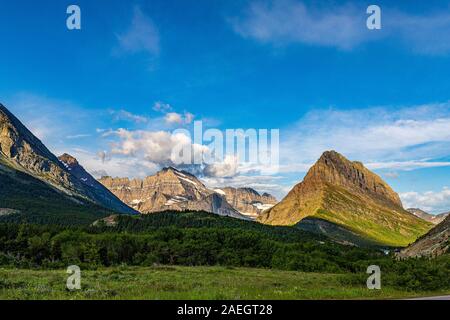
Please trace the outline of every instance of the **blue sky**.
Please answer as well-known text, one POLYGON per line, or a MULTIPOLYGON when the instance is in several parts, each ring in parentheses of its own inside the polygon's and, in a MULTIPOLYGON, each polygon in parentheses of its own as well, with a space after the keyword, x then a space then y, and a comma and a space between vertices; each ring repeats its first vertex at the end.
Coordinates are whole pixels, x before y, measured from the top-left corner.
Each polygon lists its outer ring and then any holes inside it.
POLYGON ((0 51, 0 100, 56 153, 69 152, 78 158, 87 169, 96 174, 143 176, 153 173, 167 162, 166 155, 174 138, 169 133, 178 127, 190 128, 193 120, 202 120, 205 125, 223 130, 229 128, 280 128, 281 171, 268 177, 254 170, 246 172, 238 167, 231 170, 217 170, 215 175, 203 177, 208 184, 250 186, 282 196, 297 182, 301 180, 309 166, 327 149, 335 149, 353 160, 360 160, 387 180, 401 195, 406 206, 419 206, 436 213, 450 209, 450 90, 450 1, 347 1, 302 1, 286 0, 264 1, 223 1, 207 0, 185 1, 135 1, 91 0, 87 1, 20 0, 0 3, 0 37, 3 45, 0 51), (382 12, 382 30, 369 31, 366 26, 366 7, 371 4, 380 5, 382 12), (82 30, 69 31, 66 27, 66 7, 71 4, 80 5, 82 17, 82 30))

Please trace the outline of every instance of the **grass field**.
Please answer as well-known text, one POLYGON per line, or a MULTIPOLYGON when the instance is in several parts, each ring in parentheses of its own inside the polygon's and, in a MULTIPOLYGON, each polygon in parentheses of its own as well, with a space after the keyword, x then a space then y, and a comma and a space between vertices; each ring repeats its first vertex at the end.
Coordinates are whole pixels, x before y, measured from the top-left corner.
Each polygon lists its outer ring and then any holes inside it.
POLYGON ((103 268, 96 271, 82 271, 81 290, 69 292, 65 287, 67 275, 64 270, 30 270, 0 269, 0 299, 137 299, 150 299, 154 300, 163 299, 270 299, 385 299, 444 294, 449 292, 405 292, 383 286, 381 290, 367 290, 364 281, 348 281, 348 276, 335 274, 321 274, 259 269, 214 267, 133 267, 103 268))

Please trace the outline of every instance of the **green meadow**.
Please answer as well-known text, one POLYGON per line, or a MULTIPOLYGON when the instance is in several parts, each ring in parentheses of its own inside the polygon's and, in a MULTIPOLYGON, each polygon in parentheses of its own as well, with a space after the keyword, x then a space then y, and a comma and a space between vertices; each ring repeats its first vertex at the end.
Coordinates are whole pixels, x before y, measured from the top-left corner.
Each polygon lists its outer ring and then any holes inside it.
POLYGON ((365 283, 366 275, 354 275, 319 273, 311 273, 250 268, 211 267, 155 266, 153 267, 119 267, 103 268, 81 272, 81 289, 73 291, 66 290, 66 280, 68 276, 64 270, 46 270, 0 269, 0 299, 30 299, 34 300, 49 299, 149 299, 153 300, 166 299, 172 300, 181 299, 290 299, 393 299, 422 296, 449 294, 450 291, 408 291, 396 289, 388 285, 382 285, 381 290, 368 290, 365 283))

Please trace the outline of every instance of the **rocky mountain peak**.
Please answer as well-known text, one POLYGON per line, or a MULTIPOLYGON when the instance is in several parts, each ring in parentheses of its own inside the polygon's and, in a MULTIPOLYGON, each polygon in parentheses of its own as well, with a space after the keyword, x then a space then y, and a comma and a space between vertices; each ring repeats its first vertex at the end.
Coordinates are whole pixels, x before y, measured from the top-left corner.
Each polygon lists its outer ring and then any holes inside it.
POLYGON ((329 184, 346 188, 361 194, 368 194, 384 204, 393 206, 403 208, 399 195, 392 190, 392 188, 377 175, 366 168, 361 162, 357 161, 352 162, 336 151, 326 151, 309 171, 305 178, 304 183, 308 183, 316 185, 322 183, 329 184))
POLYGON ((50 158, 55 161, 55 156, 43 145, 41 141, 32 134, 9 110, 0 103, 0 149, 8 158, 14 158, 23 153, 31 153, 33 152, 41 156, 50 158))
MULTIPOLYGON (((294 225, 309 217, 315 223, 323 220, 341 227, 347 228, 352 232, 372 241, 390 245, 405 245, 416 239, 430 228, 430 224, 420 219, 403 209, 401 201, 397 193, 377 175, 369 170, 360 162, 352 162, 335 151, 328 151, 323 153, 319 159, 310 169, 302 182, 298 183, 281 202, 258 216, 258 220, 264 223, 275 225, 294 225), (368 224, 372 228, 367 228, 368 224)), ((316 230, 324 230, 318 224, 316 230)))
POLYGON ((66 165, 71 166, 78 166, 79 164, 76 158, 66 153, 65 153, 57 158, 66 165))

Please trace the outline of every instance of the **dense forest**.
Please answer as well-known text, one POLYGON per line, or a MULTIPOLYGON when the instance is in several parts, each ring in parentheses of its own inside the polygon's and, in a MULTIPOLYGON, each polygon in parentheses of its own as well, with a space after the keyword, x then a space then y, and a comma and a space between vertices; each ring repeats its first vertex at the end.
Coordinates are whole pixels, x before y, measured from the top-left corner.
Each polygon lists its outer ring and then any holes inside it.
POLYGON ((292 227, 274 227, 203 213, 175 213, 168 212, 146 216, 118 216, 113 225, 100 221, 94 225, 80 226, 4 223, 0 223, 0 265, 18 268, 63 268, 74 263, 85 269, 94 269, 105 266, 128 265, 148 266, 159 265, 213 266, 217 265, 241 267, 268 268, 309 272, 339 273, 353 275, 348 281, 361 281, 365 284, 367 266, 375 264, 380 266, 385 280, 396 286, 413 290, 433 290, 450 288, 450 259, 448 255, 432 260, 420 259, 397 261, 392 254, 388 255, 378 248, 361 248, 341 245, 292 227))

